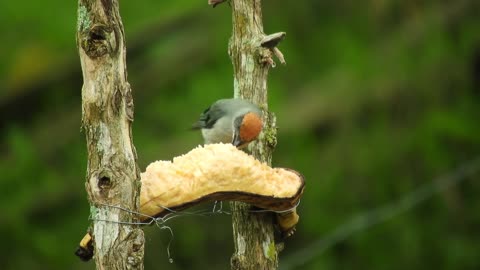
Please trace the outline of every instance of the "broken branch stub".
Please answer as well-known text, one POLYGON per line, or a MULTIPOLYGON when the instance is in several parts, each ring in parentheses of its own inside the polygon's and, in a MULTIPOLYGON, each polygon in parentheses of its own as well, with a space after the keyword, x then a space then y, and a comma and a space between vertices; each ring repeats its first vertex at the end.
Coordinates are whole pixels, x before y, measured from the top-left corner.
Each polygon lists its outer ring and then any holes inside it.
POLYGON ((208 0, 208 4, 213 6, 214 9, 217 5, 218 5, 226 1, 227 0, 208 0))
POLYGON ((272 49, 276 47, 282 41, 283 41, 286 35, 286 33, 284 32, 279 32, 277 33, 271 34, 264 37, 261 42, 261 46, 264 47, 272 49))
POLYGON ((157 161, 150 164, 141 176, 142 184, 140 200, 140 210, 142 214, 154 217, 162 216, 168 213, 167 209, 180 210, 203 202, 219 200, 242 201, 264 209, 275 211, 284 211, 294 208, 298 203, 304 188, 304 178, 297 172, 292 170, 279 168, 272 168, 240 150, 230 144, 210 144, 203 147, 199 146, 185 155, 174 158, 173 162, 167 161, 157 161))

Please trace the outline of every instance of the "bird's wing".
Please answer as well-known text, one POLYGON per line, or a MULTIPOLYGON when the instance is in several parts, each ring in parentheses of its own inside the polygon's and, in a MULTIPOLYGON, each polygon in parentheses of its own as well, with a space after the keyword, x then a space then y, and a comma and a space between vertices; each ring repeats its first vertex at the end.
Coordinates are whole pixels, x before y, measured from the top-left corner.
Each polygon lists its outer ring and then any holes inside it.
POLYGON ((204 110, 204 111, 200 116, 199 120, 195 123, 193 124, 192 128, 195 129, 208 128, 212 128, 213 126, 222 115, 225 115, 225 113, 220 107, 217 102, 208 108, 204 110))

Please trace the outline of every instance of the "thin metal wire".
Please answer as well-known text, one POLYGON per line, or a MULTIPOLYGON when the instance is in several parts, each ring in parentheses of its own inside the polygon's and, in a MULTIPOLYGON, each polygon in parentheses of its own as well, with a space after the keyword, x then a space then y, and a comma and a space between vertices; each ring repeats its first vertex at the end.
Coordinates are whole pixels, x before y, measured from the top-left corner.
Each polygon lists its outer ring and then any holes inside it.
MULTIPOLYGON (((173 214, 176 213, 169 213, 163 217, 156 218, 139 212, 133 211, 129 209, 120 206, 114 205, 110 205, 101 203, 97 203, 100 205, 113 208, 119 209, 128 213, 149 218, 151 220, 147 222, 135 222, 115 221, 100 219, 91 219, 96 221, 113 222, 118 224, 129 225, 149 225, 154 224, 161 230, 168 230, 170 233, 170 239, 167 245, 166 249, 168 260, 171 264, 174 261, 171 255, 170 248, 172 243, 174 239, 174 234, 172 229, 170 226, 164 225, 167 221, 175 217, 173 214), (172 214, 171 216, 166 216, 172 214)), ((173 211, 170 209, 165 207, 163 208, 169 211, 173 211)))
MULTIPOLYGON (((102 203, 98 203, 98 205, 109 207, 121 210, 133 215, 137 215, 149 219, 149 221, 144 222, 138 221, 140 222, 114 221, 112 220, 98 219, 90 217, 91 220, 97 221, 110 222, 125 225, 151 225, 153 224, 161 230, 168 230, 171 236, 166 248, 168 259, 170 263, 173 263, 173 259, 171 256, 170 247, 174 239, 174 235, 173 230, 170 226, 164 225, 169 221, 175 218, 187 216, 207 216, 219 214, 223 214, 230 215, 231 213, 223 210, 223 202, 221 201, 215 201, 212 211, 203 209, 198 210, 193 212, 181 211, 177 211, 163 205, 157 204, 157 207, 161 208, 169 212, 162 217, 155 217, 141 213, 142 212, 133 211, 124 207, 116 205, 111 205, 102 203), (218 202, 220 202, 220 207, 216 210, 216 206, 218 202)), ((267 212, 284 213, 293 211, 300 203, 300 199, 294 207, 283 211, 263 209, 257 210, 251 210, 248 212, 258 213, 263 212, 267 212)))

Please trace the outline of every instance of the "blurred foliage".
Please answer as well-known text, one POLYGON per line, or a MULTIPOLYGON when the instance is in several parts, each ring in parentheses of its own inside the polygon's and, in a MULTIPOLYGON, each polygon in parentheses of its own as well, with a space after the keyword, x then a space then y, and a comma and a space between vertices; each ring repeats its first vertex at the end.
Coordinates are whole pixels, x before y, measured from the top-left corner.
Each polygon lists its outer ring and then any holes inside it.
MULTIPOLYGON (((480 149, 480 16, 480 2, 473 0, 402 1, 396 0, 347 1, 281 1, 265 0, 263 6, 265 32, 287 31, 287 37, 280 47, 288 63, 271 70, 269 84, 270 109, 278 116, 278 145, 274 157, 274 166, 294 168, 305 175, 307 186, 299 211, 301 218, 297 233, 287 241, 279 263, 287 264, 296 253, 326 236, 355 215, 396 200, 423 184, 477 157, 480 149)), ((75 41, 76 1, 51 0, 48 5, 41 1, 0 1, 0 114, 0 185, 2 212, 0 219, 2 269, 94 269, 94 263, 82 263, 72 254, 88 225, 89 208, 84 188, 86 165, 85 139, 80 130, 82 77, 75 41)), ((212 9, 203 1, 150 1, 121 1, 121 11, 127 38, 129 80, 134 91, 135 105, 134 139, 141 169, 155 159, 169 159, 201 144, 201 135, 186 131, 203 109, 216 99, 233 96, 232 69, 226 50, 231 28, 231 13, 227 3, 212 9)), ((298 269, 479 269, 480 216, 479 173, 427 200, 412 210, 365 230, 359 231, 303 263, 298 269)), ((146 228, 145 269, 228 269, 233 248, 229 216, 185 217, 169 222, 175 234, 170 250, 175 263, 169 264, 166 249, 171 235, 153 226, 146 228)))

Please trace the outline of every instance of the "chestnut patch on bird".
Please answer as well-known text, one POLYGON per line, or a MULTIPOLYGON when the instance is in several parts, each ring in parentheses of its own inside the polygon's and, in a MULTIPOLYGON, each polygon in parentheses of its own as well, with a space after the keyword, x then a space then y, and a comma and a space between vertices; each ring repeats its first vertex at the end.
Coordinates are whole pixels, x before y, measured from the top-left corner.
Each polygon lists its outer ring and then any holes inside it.
POLYGON ((258 115, 252 112, 248 112, 250 113, 245 114, 239 131, 240 133, 240 137, 242 141, 247 142, 253 141, 259 134, 261 131, 263 126, 263 122, 262 121, 258 115))

